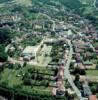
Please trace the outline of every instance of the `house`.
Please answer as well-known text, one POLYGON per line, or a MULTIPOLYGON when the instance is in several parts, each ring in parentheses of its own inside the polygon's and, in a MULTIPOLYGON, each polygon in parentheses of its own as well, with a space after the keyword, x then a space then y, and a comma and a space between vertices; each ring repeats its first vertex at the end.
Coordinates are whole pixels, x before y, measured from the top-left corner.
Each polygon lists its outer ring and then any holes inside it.
POLYGON ((57 88, 53 88, 52 91, 52 95, 55 96, 56 96, 56 94, 57 88))
POLYGON ((96 46, 95 49, 96 54, 98 55, 98 46, 96 46))
POLYGON ((57 89, 56 94, 59 95, 60 95, 64 96, 65 92, 65 89, 64 84, 62 80, 60 80, 56 83, 57 89))
POLYGON ((81 69, 82 70, 86 69, 85 68, 83 64, 81 63, 77 63, 77 67, 81 69))
POLYGON ((82 49, 75 47, 75 52, 78 53, 84 53, 84 49, 82 49))
POLYGON ((65 87, 63 82, 64 76, 64 67, 65 66, 61 65, 58 70, 58 73, 56 77, 57 77, 56 88, 57 88, 56 93, 56 95, 64 96, 65 94, 65 87))
POLYGON ((60 66, 58 70, 57 79, 59 80, 63 80, 64 78, 64 66, 60 66))
POLYGON ((0 62, 0 67, 2 67, 4 63, 0 62))
POLYGON ((94 54, 89 52, 84 53, 82 54, 84 58, 88 59, 89 57, 89 59, 93 57, 94 54))
POLYGON ((4 63, 2 62, 0 62, 0 70, 2 70, 4 63))
POLYGON ((75 94, 75 91, 74 91, 70 88, 67 89, 69 95, 72 96, 75 94))
POLYGON ((11 52, 15 51, 15 47, 11 46, 9 49, 10 53, 11 52))
POLYGON ((92 94, 89 86, 87 86, 89 85, 84 83, 83 86, 83 93, 85 97, 87 97, 91 95, 92 94))
POLYGON ((81 58, 80 53, 76 53, 75 58, 77 63, 78 63, 82 62, 82 56, 81 58))
POLYGON ((89 100, 97 100, 97 96, 95 95, 90 95, 88 99, 89 100))
POLYGON ((84 61, 83 64, 85 67, 85 68, 90 69, 93 67, 93 63, 89 61, 84 61))
POLYGON ((29 61, 30 60, 33 58, 36 58, 37 54, 39 49, 38 46, 28 46, 23 50, 22 55, 24 59, 25 60, 29 61))
POLYGON ((1 96, 0 95, 0 100, 7 100, 7 99, 1 96))

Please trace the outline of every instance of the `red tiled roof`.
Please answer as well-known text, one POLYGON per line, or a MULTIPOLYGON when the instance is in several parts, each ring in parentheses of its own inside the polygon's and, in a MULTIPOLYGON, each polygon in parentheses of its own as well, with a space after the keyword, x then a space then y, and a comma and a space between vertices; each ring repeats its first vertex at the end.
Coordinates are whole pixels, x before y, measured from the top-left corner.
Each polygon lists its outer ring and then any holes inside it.
POLYGON ((97 100, 97 99, 96 95, 91 95, 90 97, 89 95, 89 100, 97 100))
POLYGON ((56 92, 57 88, 53 88, 52 91, 52 95, 56 95, 56 92))

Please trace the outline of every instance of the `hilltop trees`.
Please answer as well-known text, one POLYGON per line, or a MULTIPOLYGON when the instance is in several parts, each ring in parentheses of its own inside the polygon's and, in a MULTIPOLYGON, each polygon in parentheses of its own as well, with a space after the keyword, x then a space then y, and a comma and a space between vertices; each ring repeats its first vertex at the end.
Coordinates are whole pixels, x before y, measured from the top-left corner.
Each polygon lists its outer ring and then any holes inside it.
POLYGON ((6 29, 0 29, 0 44, 9 43, 10 41, 10 31, 6 29))
POLYGON ((4 46, 2 45, 0 45, 0 61, 3 62, 7 61, 7 57, 8 58, 6 53, 4 51, 4 46))

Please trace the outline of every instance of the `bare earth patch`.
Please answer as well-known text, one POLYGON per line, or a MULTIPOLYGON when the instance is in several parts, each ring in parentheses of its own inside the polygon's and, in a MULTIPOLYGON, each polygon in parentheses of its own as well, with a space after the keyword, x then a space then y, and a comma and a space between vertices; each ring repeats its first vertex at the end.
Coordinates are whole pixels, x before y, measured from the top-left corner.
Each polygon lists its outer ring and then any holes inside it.
POLYGON ((23 6, 32 6, 32 1, 30 0, 15 0, 16 4, 19 4, 23 6))

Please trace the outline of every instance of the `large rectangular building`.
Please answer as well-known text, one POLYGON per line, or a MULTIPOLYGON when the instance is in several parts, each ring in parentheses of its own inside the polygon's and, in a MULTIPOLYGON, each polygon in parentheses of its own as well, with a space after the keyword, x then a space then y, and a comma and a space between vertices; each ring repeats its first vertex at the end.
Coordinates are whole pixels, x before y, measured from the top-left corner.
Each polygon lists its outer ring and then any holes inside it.
POLYGON ((23 50, 22 55, 25 60, 30 60, 32 58, 36 58, 37 52, 38 54, 39 47, 37 46, 28 46, 23 50))

